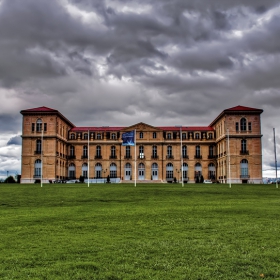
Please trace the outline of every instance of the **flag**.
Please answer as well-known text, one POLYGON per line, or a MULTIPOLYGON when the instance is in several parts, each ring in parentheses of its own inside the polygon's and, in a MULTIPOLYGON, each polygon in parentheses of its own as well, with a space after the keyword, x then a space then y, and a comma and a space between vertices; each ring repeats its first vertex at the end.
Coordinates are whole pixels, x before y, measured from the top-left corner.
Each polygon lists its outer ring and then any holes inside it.
POLYGON ((130 132, 126 132, 122 134, 122 138, 123 142, 122 145, 125 146, 135 146, 135 140, 134 135, 135 137, 135 131, 128 131, 130 132))

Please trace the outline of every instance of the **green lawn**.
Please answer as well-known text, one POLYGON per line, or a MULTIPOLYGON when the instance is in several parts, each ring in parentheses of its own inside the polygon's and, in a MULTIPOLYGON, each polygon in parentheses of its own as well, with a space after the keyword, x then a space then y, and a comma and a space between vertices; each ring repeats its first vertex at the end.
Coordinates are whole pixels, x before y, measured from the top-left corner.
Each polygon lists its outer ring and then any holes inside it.
POLYGON ((276 189, 274 185, 233 185, 230 190, 228 185, 216 184, 211 185, 187 184, 183 187, 179 184, 138 184, 136 188, 131 184, 115 184, 91 185, 88 189, 87 184, 62 184, 34 185, 0 184, 0 279, 96 279, 100 280, 105 279, 157 279, 166 280, 189 279, 193 280, 226 279, 240 280, 247 279, 280 279, 280 189, 276 189))

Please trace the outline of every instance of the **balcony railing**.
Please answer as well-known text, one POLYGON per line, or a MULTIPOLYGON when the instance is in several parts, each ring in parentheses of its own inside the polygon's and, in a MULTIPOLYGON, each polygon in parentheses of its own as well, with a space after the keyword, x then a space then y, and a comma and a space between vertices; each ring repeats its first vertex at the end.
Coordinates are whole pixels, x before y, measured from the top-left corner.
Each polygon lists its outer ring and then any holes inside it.
POLYGON ((153 155, 152 154, 151 159, 158 159, 160 157, 157 155, 153 155))
POLYGON ((249 151, 247 150, 241 150, 240 153, 240 155, 249 155, 249 151))
POLYGON ((69 155, 68 157, 67 155, 67 159, 76 159, 76 155, 69 155))
POLYGON ((124 159, 132 159, 132 156, 130 155, 126 155, 125 154, 124 159))
POLYGON ((117 159, 117 156, 115 155, 110 155, 110 157, 108 158, 113 159, 117 159))
POLYGON ((202 159, 202 155, 195 155, 194 158, 197 159, 202 159))
POLYGON ((208 159, 214 159, 218 157, 215 155, 208 155, 208 159))
POLYGON ((43 152, 41 151, 34 151, 34 153, 35 155, 40 154, 43 152))
POLYGON ((143 155, 140 156, 139 154, 138 159, 145 159, 145 156, 143 155))
POLYGON ((102 155, 95 155, 95 159, 102 159, 102 155))
POLYGON ((87 159, 88 157, 88 155, 83 155, 82 154, 81 159, 87 159))
POLYGON ((240 175, 240 178, 243 179, 249 179, 250 177, 250 175, 240 175))
POLYGON ((168 155, 167 154, 166 159, 174 159, 174 156, 172 155, 168 155))
POLYGON ((189 156, 187 155, 183 155, 184 160, 185 159, 189 159, 189 156))

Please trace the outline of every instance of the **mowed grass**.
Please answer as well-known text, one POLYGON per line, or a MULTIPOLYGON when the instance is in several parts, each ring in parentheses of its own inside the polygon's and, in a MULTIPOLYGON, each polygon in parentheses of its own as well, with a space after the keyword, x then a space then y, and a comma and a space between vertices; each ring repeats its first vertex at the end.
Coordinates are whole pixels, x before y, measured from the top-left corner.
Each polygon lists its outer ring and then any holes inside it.
POLYGON ((113 280, 122 279, 233 279, 237 280, 250 279, 280 279, 280 198, 280 191, 273 185, 233 185, 230 190, 228 185, 216 184, 211 185, 195 184, 186 184, 184 188, 179 184, 139 184, 135 187, 130 184, 114 184, 92 185, 88 188, 86 184, 49 184, 42 186, 33 184, 27 185, 0 184, 0 279, 109 279, 113 280))

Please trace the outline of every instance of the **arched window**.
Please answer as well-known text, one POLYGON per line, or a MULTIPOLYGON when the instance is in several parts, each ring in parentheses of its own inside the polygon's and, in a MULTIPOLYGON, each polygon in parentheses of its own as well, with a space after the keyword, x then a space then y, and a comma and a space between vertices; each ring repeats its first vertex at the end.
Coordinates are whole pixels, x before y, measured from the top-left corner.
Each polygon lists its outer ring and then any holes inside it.
POLYGON ((185 144, 182 148, 182 154, 183 158, 188 158, 187 153, 187 147, 185 144))
POLYGON ((172 153, 172 146, 167 146, 167 158, 173 158, 172 153))
POLYGON ((131 180, 132 179, 131 172, 131 168, 132 170, 131 165, 130 163, 126 163, 125 168, 125 175, 124 179, 127 180, 131 180))
POLYGON ((102 176, 102 165, 99 163, 98 162, 95 166, 95 177, 97 178, 101 178, 102 176))
POLYGON ((247 141, 244 139, 242 139, 241 142, 241 153, 243 153, 243 154, 247 152, 247 141))
POLYGON ((42 130, 42 120, 40 119, 39 118, 36 122, 36 130, 37 132, 41 132, 42 130))
POLYGON ((116 158, 116 147, 115 146, 111 146, 111 154, 110 158, 112 158, 112 159, 116 158))
POLYGON ((75 167, 74 163, 70 163, 68 171, 68 175, 70 179, 76 179, 75 168, 75 167))
POLYGON ((248 161, 245 159, 243 159, 240 164, 240 174, 242 179, 247 178, 249 177, 248 166, 248 161))
POLYGON ((241 131, 246 131, 247 127, 247 122, 245 118, 242 118, 240 121, 240 127, 241 131))
POLYGON ((174 177, 173 174, 173 165, 172 163, 168 163, 166 166, 166 178, 168 179, 172 179, 172 181, 174 177))
POLYGON ((41 148, 42 150, 41 144, 41 140, 39 139, 37 140, 36 141, 36 151, 37 153, 41 153, 41 148))
POLYGON ((187 163, 183 163, 183 177, 185 182, 185 179, 189 178, 188 177, 188 164, 187 163))
POLYGON ((196 163, 195 166, 195 178, 198 178, 196 177, 201 176, 202 172, 202 167, 200 163, 196 163))
POLYGON ((152 170, 151 169, 152 173, 152 177, 151 175, 152 179, 153 180, 158 180, 158 164, 157 163, 153 163, 151 168, 152 170))
POLYGON ((110 166, 110 178, 117 178, 117 165, 115 163, 111 163, 110 166))
POLYGON ((41 176, 41 161, 42 160, 38 159, 35 161, 34 168, 34 178, 37 178, 41 176))
POLYGON ((85 178, 89 177, 88 176, 88 167, 87 163, 83 163, 82 168, 82 176, 85 178))
POLYGON ((138 166, 138 180, 144 180, 145 178, 145 165, 142 163, 141 162, 138 166))
POLYGON ((215 165, 212 163, 211 162, 208 166, 208 179, 215 180, 215 175, 216 171, 215 173, 216 170, 215 165))

